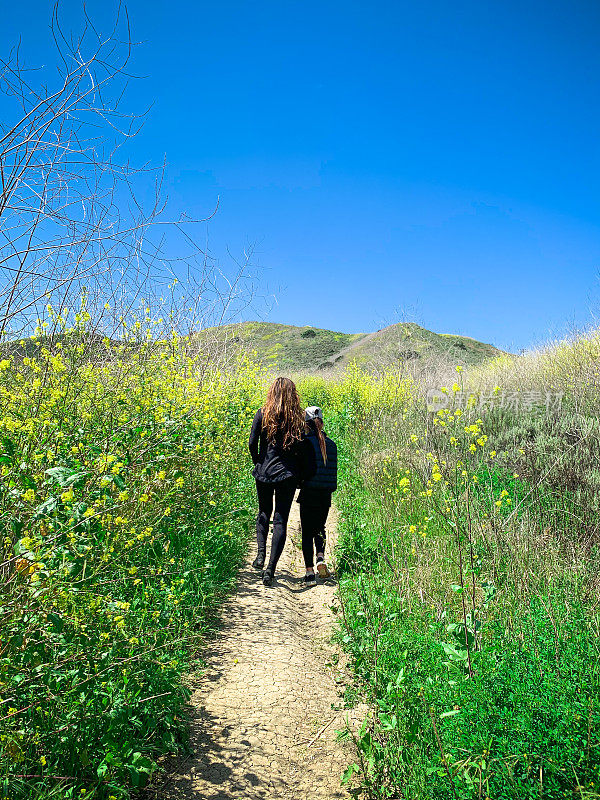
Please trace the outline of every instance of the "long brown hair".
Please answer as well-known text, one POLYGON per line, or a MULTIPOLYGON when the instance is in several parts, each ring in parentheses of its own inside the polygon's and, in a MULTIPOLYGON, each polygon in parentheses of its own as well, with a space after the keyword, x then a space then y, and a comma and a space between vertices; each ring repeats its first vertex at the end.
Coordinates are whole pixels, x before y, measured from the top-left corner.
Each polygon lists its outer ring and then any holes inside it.
POLYGON ((283 449, 287 448, 296 440, 301 439, 304 431, 304 415, 295 384, 288 378, 278 377, 269 388, 266 401, 263 410, 263 419, 262 423, 269 441, 274 441, 277 435, 281 436, 283 449))
POLYGON ((319 441, 319 445, 324 464, 327 464, 327 457, 326 444, 324 432, 324 425, 323 420, 316 416, 307 423, 308 428, 313 427, 317 435, 319 441))

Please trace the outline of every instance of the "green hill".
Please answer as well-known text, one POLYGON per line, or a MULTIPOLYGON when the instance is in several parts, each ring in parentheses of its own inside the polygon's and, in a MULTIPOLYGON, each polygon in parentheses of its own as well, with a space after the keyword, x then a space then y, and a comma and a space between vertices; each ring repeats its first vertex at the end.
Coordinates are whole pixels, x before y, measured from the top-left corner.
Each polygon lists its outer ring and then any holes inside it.
POLYGON ((206 329, 196 334, 198 343, 204 348, 216 347, 219 351, 231 354, 240 351, 255 354, 259 362, 274 369, 296 371, 338 370, 354 360, 370 371, 409 363, 412 368, 428 365, 433 361, 443 364, 477 365, 503 353, 498 348, 467 337, 449 334, 437 334, 414 323, 399 323, 368 334, 360 333, 350 334, 307 326, 302 327, 268 322, 244 322, 206 329))

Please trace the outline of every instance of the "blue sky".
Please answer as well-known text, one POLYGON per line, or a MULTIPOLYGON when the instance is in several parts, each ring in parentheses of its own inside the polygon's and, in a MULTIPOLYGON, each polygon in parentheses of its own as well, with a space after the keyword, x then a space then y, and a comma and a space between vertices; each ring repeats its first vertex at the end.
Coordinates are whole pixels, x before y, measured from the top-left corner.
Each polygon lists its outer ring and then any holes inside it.
MULTIPOLYGON (((166 153, 171 209, 204 217, 220 197, 219 213, 207 229, 211 251, 227 266, 229 251, 236 256, 252 244, 267 300, 248 316, 348 331, 369 331, 406 317, 436 331, 460 333, 516 350, 591 321, 598 308, 598 268, 600 264, 600 4, 578 0, 567 2, 380 2, 201 2, 154 0, 130 0, 128 6, 134 38, 144 42, 135 52, 132 70, 146 77, 131 84, 126 105, 134 111, 153 103, 147 124, 135 143, 132 158, 159 163, 166 153)), ((21 33, 29 61, 47 58, 50 1, 34 0, 26 6, 3 9, 3 50, 21 33)), ((88 9, 101 20, 109 17, 105 0, 90 0, 88 9)))

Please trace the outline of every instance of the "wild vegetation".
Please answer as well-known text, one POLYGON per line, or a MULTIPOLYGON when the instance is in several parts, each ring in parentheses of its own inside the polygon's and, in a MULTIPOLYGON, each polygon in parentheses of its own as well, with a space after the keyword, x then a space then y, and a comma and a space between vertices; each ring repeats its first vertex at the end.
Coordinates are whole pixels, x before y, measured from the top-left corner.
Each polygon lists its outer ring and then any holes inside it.
MULTIPOLYGON (((8 798, 61 797, 122 798, 147 785, 161 755, 186 747, 186 674, 194 667, 219 600, 231 589, 249 541, 249 519, 254 503, 246 442, 249 426, 267 380, 250 362, 237 362, 234 372, 208 368, 188 339, 152 339, 147 327, 135 327, 118 343, 105 339, 101 355, 96 336, 87 337, 88 315, 83 309, 76 315, 50 313, 61 334, 47 337, 42 326, 17 355, 2 360, 1 419, 2 580, 0 657, 2 724, 0 744, 0 784, 8 798)), ((369 395, 391 405, 400 390, 394 380, 377 381, 357 373, 327 388, 329 400, 338 410, 338 424, 369 395)), ((303 388, 308 403, 314 387, 310 378, 303 388)))
POLYGON ((221 325, 240 298, 246 308, 252 294, 247 253, 233 276, 223 274, 192 238, 189 217, 169 219, 160 196, 161 175, 117 160, 124 141, 132 142, 141 118, 122 113, 123 85, 132 45, 126 14, 116 21, 113 33, 101 39, 85 13, 81 37, 62 31, 56 7, 53 20, 58 70, 32 90, 32 74, 16 50, 0 75, 0 88, 15 118, 0 124, 0 221, 4 234, 0 248, 0 784, 5 798, 123 800, 147 785, 162 756, 186 748, 187 673, 195 667, 219 602, 232 587, 248 545, 254 501, 245 437, 268 378, 262 368, 298 371, 303 403, 321 405, 340 451, 339 638, 350 657, 356 680, 348 690, 349 703, 360 693, 371 706, 343 780, 368 798, 507 800, 600 797, 599 427, 600 336, 595 332, 516 359, 466 337, 439 335, 413 324, 394 325, 369 335, 260 323, 221 325), (425 388, 443 382, 445 407, 425 413, 425 388))
POLYGON ((34 334, 35 355, 0 361, 0 454, 2 522, 0 680, 2 727, 0 739, 0 784, 9 798, 60 797, 120 798, 148 782, 159 754, 174 751, 185 741, 185 706, 188 694, 181 677, 195 658, 216 602, 230 589, 247 546, 251 483, 247 467, 246 434, 256 403, 256 370, 240 362, 234 375, 203 369, 178 336, 154 342, 135 334, 119 346, 105 338, 102 358, 96 349, 91 361, 85 347, 85 312, 71 325, 64 319, 64 336, 54 339, 34 334))
POLYGON ((345 474, 339 499, 343 532, 339 551, 341 640, 351 656, 359 691, 365 693, 374 711, 355 741, 357 757, 344 778, 358 775, 368 798, 529 798, 599 797, 600 765, 599 585, 597 333, 515 360, 504 359, 477 372, 476 383, 464 385, 459 367, 454 386, 445 388, 448 406, 428 415, 424 413, 424 391, 417 387, 391 404, 365 399, 351 410, 349 420, 338 430, 343 442, 345 474))
MULTIPOLYGON (((328 429, 341 446, 339 638, 350 656, 357 682, 347 690, 350 703, 359 692, 373 708, 356 740, 356 757, 344 779, 371 798, 595 798, 600 774, 600 714, 598 564, 596 338, 591 336, 527 358, 493 363, 464 382, 460 369, 444 393, 448 407, 426 414, 423 387, 402 372, 373 376, 354 365, 336 379, 305 375, 298 380, 303 402, 324 406, 328 429), (565 394, 546 408, 546 389, 565 394)), ((6 798, 54 797, 123 798, 147 784, 161 755, 186 747, 186 674, 197 660, 217 604, 232 585, 248 544, 253 498, 245 436, 268 377, 246 359, 225 370, 204 358, 195 341, 180 336, 152 337, 149 317, 112 340, 86 336, 89 316, 83 307, 77 316, 47 312, 60 333, 49 337, 43 327, 1 362, 2 637, 0 655, 2 717, 0 774, 6 798)))

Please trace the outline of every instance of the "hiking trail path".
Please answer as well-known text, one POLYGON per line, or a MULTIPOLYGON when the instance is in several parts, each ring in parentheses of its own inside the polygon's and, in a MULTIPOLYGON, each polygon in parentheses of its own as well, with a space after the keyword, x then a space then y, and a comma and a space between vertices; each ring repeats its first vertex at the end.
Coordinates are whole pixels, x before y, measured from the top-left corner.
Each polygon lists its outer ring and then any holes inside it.
MULTIPOLYGON (((365 707, 343 708, 344 670, 335 663, 345 661, 331 640, 334 618, 331 608, 336 599, 336 580, 318 581, 317 586, 304 586, 304 566, 300 549, 299 505, 294 501, 288 525, 288 538, 272 587, 264 587, 259 572, 250 566, 256 551, 253 545, 239 574, 237 592, 224 603, 220 615, 221 623, 214 637, 207 642, 202 656, 207 669, 193 678, 192 715, 190 734, 192 754, 178 764, 154 796, 166 800, 299 800, 303 798, 350 798, 349 792, 339 784, 342 772, 354 759, 350 740, 338 741, 336 732, 349 725, 355 731, 365 717, 365 707)), ((336 515, 333 507, 327 525, 327 563, 332 569, 336 530, 336 515)))

